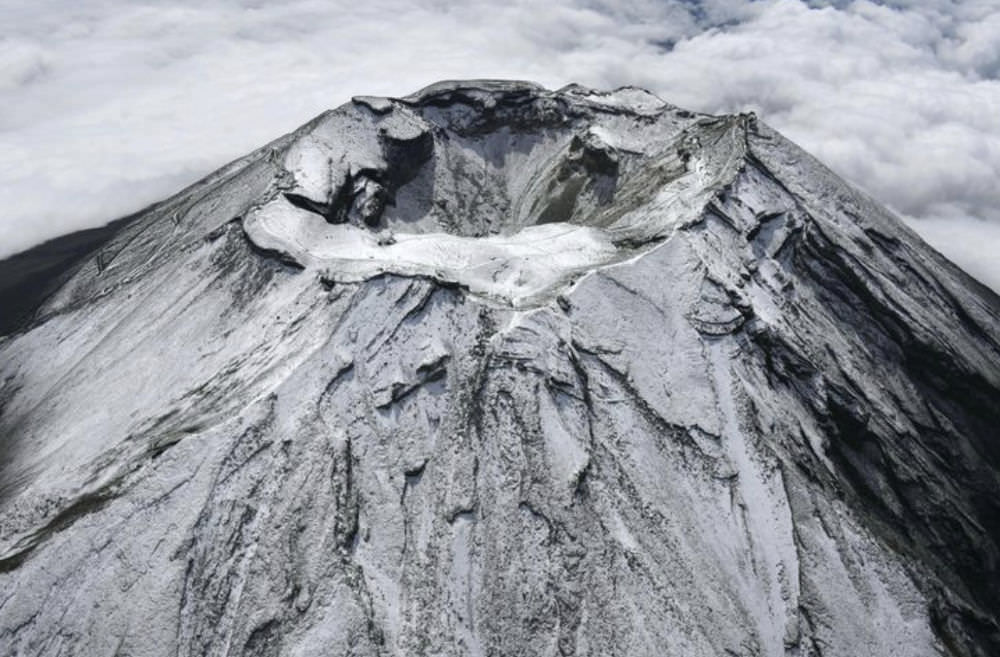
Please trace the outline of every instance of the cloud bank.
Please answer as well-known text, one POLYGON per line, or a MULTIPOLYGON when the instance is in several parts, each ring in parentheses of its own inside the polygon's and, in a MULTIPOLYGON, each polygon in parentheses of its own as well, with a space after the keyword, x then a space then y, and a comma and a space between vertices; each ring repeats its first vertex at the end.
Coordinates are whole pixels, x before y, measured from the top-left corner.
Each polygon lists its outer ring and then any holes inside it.
POLYGON ((214 169, 358 94, 401 95, 443 78, 494 77, 532 79, 554 88, 573 81, 603 89, 629 84, 647 87, 674 104, 705 112, 752 110, 854 183, 902 214, 929 242, 993 288, 1000 290, 1000 7, 995 0, 800 1, 672 0, 474 0, 456 4, 441 0, 287 1, 239 0, 150 2, 118 0, 52 0, 36 3, 0 0, 0 201, 0 258, 67 231, 98 225, 167 196, 214 169))

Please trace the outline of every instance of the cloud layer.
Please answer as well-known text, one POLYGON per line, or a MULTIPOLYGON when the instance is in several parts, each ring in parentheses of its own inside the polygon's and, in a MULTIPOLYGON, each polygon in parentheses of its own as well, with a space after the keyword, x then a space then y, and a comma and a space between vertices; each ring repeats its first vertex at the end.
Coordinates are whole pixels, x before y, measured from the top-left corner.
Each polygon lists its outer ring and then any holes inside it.
POLYGON ((631 83, 649 88, 675 104, 708 112, 752 110, 847 178, 901 213, 936 247, 985 282, 1000 291, 1000 59, 1000 5, 994 0, 799 1, 673 0, 474 0, 456 4, 441 0, 291 1, 231 0, 146 3, 122 0, 59 0, 37 3, 0 0, 0 200, 0 257, 65 232, 102 223, 164 197, 228 161, 360 93, 400 95, 442 78, 499 77, 533 79, 553 88, 574 81, 603 89, 631 83))

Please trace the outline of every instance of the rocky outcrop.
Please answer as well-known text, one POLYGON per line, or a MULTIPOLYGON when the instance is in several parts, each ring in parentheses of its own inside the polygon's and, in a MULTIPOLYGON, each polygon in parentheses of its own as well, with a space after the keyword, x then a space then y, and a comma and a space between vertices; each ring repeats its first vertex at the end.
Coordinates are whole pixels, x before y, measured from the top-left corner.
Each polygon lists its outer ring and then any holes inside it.
POLYGON ((545 90, 526 82, 445 82, 401 99, 357 98, 140 215, 69 273, 27 320, 0 341, 0 653, 16 655, 740 655, 993 655, 1000 651, 1000 405, 1000 300, 943 259, 897 220, 752 116, 710 117, 677 109, 642 91, 545 90))

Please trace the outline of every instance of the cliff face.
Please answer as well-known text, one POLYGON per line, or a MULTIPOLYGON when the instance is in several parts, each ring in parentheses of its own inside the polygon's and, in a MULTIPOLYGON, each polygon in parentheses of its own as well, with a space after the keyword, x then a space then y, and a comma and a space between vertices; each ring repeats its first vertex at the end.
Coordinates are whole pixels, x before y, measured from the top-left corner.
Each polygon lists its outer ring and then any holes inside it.
POLYGON ((357 98, 138 216, 64 277, 32 317, 0 341, 0 653, 15 655, 812 655, 996 655, 1000 649, 1000 300, 936 254, 896 219, 752 116, 713 117, 685 112, 637 89, 600 93, 574 86, 553 93, 527 83, 442 83, 403 99, 357 98))

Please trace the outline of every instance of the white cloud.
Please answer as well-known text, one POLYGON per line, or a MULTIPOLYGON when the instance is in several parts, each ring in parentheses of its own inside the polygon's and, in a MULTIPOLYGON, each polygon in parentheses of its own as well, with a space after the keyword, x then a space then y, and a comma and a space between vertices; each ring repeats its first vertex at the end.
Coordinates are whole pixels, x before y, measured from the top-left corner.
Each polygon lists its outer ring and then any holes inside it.
POLYGON ((922 219, 914 226, 924 239, 936 246, 941 253, 962 267, 981 282, 995 290, 1000 290, 1000 269, 997 265, 998 253, 997 247, 1000 243, 1000 224, 972 219, 956 214, 943 219, 922 219))
POLYGON ((84 0, 37 3, 0 0, 0 200, 0 256, 67 231, 102 223, 165 196, 219 166, 359 93, 402 95, 441 78, 514 76, 556 87, 571 81, 599 87, 639 84, 680 105, 711 112, 750 109, 857 184, 906 215, 927 239, 983 280, 1000 287, 1000 216, 1000 10, 995 0, 814 1, 662 0, 476 0, 460 3, 426 0, 321 1, 317 0, 141 3, 123 0, 84 0))

